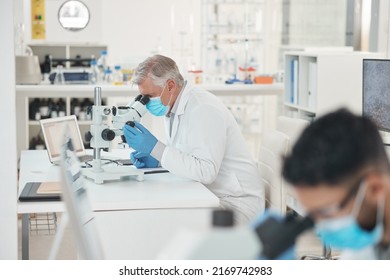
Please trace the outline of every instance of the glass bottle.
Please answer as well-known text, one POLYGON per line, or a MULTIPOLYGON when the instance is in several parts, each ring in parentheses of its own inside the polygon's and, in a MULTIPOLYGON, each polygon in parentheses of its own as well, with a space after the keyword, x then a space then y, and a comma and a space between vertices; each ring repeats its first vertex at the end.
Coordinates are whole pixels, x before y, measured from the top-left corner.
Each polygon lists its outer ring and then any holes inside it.
POLYGON ((63 99, 61 98, 60 98, 57 103, 58 109, 58 116, 60 117, 64 117, 66 114, 66 105, 63 99))
POLYGON ((51 99, 53 98, 49 98, 47 102, 48 104, 48 111, 47 116, 53 118, 58 117, 57 112, 55 108, 55 104, 53 100, 51 99))
POLYGON ((35 149, 38 150, 43 150, 45 149, 45 145, 43 140, 39 134, 38 135, 36 138, 35 149))
POLYGON ((105 69, 104 78, 103 82, 107 84, 111 84, 115 81, 114 80, 112 71, 109 66, 106 71, 105 69))
POLYGON ((90 72, 90 83, 92 84, 96 84, 100 83, 101 73, 97 64, 96 59, 93 58, 91 61, 90 72))
POLYGON ((113 68, 115 69, 114 74, 114 84, 117 85, 123 85, 123 74, 121 70, 121 66, 119 65, 117 65, 113 68))
POLYGON ((55 79, 54 80, 54 84, 58 85, 62 85, 65 84, 65 79, 63 71, 63 67, 62 65, 58 65, 56 71, 55 79))
POLYGON ((77 98, 73 98, 71 101, 71 113, 72 115, 76 115, 77 119, 78 118, 81 110, 80 103, 78 99, 77 98))
POLYGON ((34 99, 29 105, 29 119, 32 120, 39 120, 40 118, 40 114, 38 118, 37 117, 37 113, 39 113, 40 102, 39 98, 34 98, 34 99))
POLYGON ((46 99, 42 99, 40 102, 39 110, 41 118, 43 119, 48 117, 49 111, 48 103, 46 99))

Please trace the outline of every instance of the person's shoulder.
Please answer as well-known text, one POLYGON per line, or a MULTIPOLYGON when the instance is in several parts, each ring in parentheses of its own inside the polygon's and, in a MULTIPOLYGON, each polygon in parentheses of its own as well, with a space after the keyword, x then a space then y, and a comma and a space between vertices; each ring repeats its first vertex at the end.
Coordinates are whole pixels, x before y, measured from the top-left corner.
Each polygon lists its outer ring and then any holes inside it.
POLYGON ((206 106, 222 107, 224 106, 221 100, 212 93, 206 89, 200 86, 194 86, 189 89, 191 91, 190 94, 189 102, 196 104, 200 106, 206 106))
POLYGON ((375 251, 375 247, 371 246, 363 249, 357 250, 345 250, 341 252, 340 257, 339 259, 344 260, 373 260, 378 259, 377 255, 375 251))
POLYGON ((196 96, 213 96, 213 94, 205 88, 201 86, 197 85, 187 85, 187 90, 190 91, 190 94, 196 96))

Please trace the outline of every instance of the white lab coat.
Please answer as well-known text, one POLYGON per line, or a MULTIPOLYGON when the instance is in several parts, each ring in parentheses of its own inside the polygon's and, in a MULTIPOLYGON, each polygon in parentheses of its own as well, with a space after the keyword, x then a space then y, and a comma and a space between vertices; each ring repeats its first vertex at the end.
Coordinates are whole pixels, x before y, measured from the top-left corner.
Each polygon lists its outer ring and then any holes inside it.
POLYGON ((340 259, 343 260, 389 260, 390 258, 390 247, 388 247, 384 248, 379 245, 373 245, 375 246, 371 246, 358 250, 345 250, 341 252, 340 259))
POLYGON ((161 161, 162 167, 177 175, 192 179, 202 183, 220 199, 221 207, 235 210, 235 221, 241 224, 246 223, 263 211, 265 206, 264 191, 256 165, 249 152, 247 145, 233 116, 220 100, 209 92, 203 89, 187 85, 182 92, 172 125, 172 131, 170 136, 170 118, 165 118, 165 124, 167 140, 167 145, 163 153, 161 161))

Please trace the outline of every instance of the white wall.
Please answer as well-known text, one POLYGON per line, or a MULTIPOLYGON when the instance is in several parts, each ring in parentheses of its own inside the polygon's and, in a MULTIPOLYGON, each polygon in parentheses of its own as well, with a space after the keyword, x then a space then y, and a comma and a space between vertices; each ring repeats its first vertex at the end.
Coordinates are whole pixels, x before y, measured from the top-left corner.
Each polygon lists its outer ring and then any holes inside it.
POLYGON ((388 0, 379 0, 379 7, 378 32, 377 41, 378 39, 377 45, 378 49, 376 50, 379 52, 385 53, 387 58, 389 58, 390 56, 390 38, 389 34, 390 26, 390 4, 388 0))
POLYGON ((281 70, 279 64, 279 51, 281 43, 282 27, 282 0, 266 0, 264 3, 264 11, 267 11, 264 15, 264 40, 265 44, 264 57, 264 64, 263 69, 267 71, 267 73, 275 73, 281 70))
POLYGON ((46 40, 32 40, 31 35, 31 0, 15 0, 18 1, 23 1, 24 7, 24 15, 26 30, 26 41, 28 42, 32 41, 36 43, 49 43, 53 44, 58 43, 99 43, 101 39, 101 0, 82 0, 83 3, 87 5, 91 15, 90 20, 87 26, 84 30, 73 32, 64 29, 60 24, 57 17, 58 15, 58 11, 62 4, 68 0, 45 0, 45 8, 46 6, 45 14, 46 18, 45 22, 46 26, 46 40))
POLYGON ((200 35, 201 21, 200 16, 201 4, 201 0, 144 0, 140 1, 136 0, 102 0, 102 43, 108 45, 110 58, 113 63, 137 65, 140 61, 154 53, 160 53, 171 57, 177 61, 177 63, 185 68, 194 61, 196 64, 200 59, 200 35))
POLYGON ((108 46, 110 60, 111 64, 118 64, 136 66, 141 60, 155 53, 160 53, 171 57, 176 60, 185 73, 190 64, 200 64, 200 52, 201 44, 200 40, 201 24, 201 0, 121 0, 82 0, 90 8, 91 20, 85 31, 72 32, 62 29, 59 24, 57 18, 58 9, 65 0, 46 0, 46 40, 31 40, 31 0, 15 0, 24 2, 22 15, 26 28, 26 41, 36 43, 100 43, 108 46))
POLYGON ((345 46, 346 17, 346 12, 347 6, 345 0, 324 0, 318 1, 296 0, 290 0, 289 35, 289 45, 310 46, 345 46))
POLYGON ((13 7, 13 0, 2 0, 0 3, 0 33, 2 37, 0 47, 0 55, 3 67, 0 77, 0 126, 3 132, 0 138, 0 153, 2 157, 0 161, 0 223, 1 227, 0 234, 0 259, 17 259, 17 184, 17 164, 16 141, 16 120, 15 97, 15 72, 13 26, 14 26, 13 17, 14 12, 13 7))

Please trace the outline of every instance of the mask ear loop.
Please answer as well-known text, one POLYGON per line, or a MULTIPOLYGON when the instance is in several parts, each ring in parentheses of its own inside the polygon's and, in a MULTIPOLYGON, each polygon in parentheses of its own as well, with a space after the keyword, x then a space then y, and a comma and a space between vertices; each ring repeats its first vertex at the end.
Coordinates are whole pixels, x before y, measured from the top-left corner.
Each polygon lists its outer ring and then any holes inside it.
POLYGON ((385 204, 385 197, 382 197, 378 203, 377 216, 377 224, 380 223, 383 225, 384 221, 385 204))
POLYGON ((167 84, 165 84, 163 88, 159 97, 160 97, 160 101, 163 94, 167 84))
MULTIPOLYGON (((354 206, 353 207, 352 214, 356 219, 359 213, 358 211, 361 209, 366 191, 366 187, 364 183, 365 182, 362 182, 359 189, 354 206)), ((380 224, 381 223, 383 224, 384 215, 385 203, 385 198, 383 197, 378 203, 376 219, 376 224, 380 224)))
POLYGON ((168 103, 167 106, 172 107, 170 105, 172 98, 172 94, 170 94, 170 98, 168 103))
POLYGON ((356 196, 356 199, 351 213, 355 218, 358 217, 359 212, 363 203, 364 198, 365 196, 366 190, 365 181, 362 181, 360 184, 360 186, 358 192, 356 196))
MULTIPOLYGON (((170 94, 170 98, 168 104, 165 106, 169 106, 170 110, 171 108, 170 104, 172 99, 172 94, 170 94)), ((161 97, 167 85, 166 83, 165 85, 162 92, 160 96, 160 101, 161 99, 161 97)), ((169 90, 168 91, 169 93, 169 90)))

